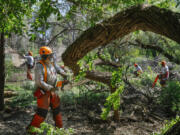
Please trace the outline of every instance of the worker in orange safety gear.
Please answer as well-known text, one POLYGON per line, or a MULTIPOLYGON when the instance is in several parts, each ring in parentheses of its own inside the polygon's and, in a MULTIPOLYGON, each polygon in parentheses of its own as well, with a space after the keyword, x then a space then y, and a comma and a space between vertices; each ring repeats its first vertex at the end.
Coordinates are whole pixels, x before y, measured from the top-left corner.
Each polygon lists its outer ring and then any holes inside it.
POLYGON ((27 79, 32 80, 31 69, 33 69, 35 64, 34 58, 33 57, 33 53, 30 51, 29 51, 27 56, 24 55, 24 59, 25 57, 27 61, 26 60, 27 70, 27 79))
POLYGON ((137 77, 143 72, 141 67, 137 64, 135 62, 134 66, 136 69, 134 72, 134 73, 136 76, 137 77))
POLYGON ((57 73, 63 75, 61 76, 66 77, 66 73, 56 64, 55 60, 53 60, 53 54, 52 50, 48 47, 46 46, 44 46, 40 48, 39 53, 41 57, 41 60, 36 64, 35 71, 35 80, 36 90, 34 93, 34 95, 37 99, 37 109, 36 113, 33 118, 30 124, 27 128, 27 132, 29 133, 32 132, 31 129, 33 127, 39 128, 41 123, 44 121, 48 112, 48 109, 50 106, 53 111, 53 118, 55 122, 55 126, 59 128, 61 128, 63 127, 62 118, 60 111, 60 99, 57 93, 58 87, 61 86, 62 86, 63 81, 59 82, 57 82, 57 73))
POLYGON ((158 74, 154 81, 153 86, 152 86, 153 88, 158 80, 159 79, 160 79, 160 83, 163 88, 166 84, 167 79, 168 81, 169 75, 169 69, 165 61, 162 61, 161 64, 162 68, 160 74, 158 74))

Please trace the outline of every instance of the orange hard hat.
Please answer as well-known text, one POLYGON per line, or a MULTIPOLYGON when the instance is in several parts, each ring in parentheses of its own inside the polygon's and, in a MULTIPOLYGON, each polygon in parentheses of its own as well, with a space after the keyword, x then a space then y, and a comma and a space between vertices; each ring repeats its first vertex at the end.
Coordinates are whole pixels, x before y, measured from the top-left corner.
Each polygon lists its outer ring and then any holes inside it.
POLYGON ((42 46, 39 51, 39 54, 42 55, 48 55, 52 54, 52 52, 51 48, 50 48, 47 46, 42 46))
POLYGON ((162 65, 166 65, 166 61, 162 61, 161 63, 162 65))
POLYGON ((30 50, 28 53, 31 57, 33 54, 30 50))
POLYGON ((137 65, 135 62, 134 66, 136 67, 137 65))

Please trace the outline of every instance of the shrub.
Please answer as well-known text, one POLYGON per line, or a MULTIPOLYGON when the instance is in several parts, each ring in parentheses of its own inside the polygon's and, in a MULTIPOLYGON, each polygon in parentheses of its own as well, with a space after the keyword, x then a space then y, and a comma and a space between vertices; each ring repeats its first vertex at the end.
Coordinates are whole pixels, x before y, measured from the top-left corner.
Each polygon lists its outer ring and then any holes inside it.
POLYGON ((83 87, 83 84, 81 89, 73 88, 73 90, 63 91, 65 92, 60 92, 59 94, 61 98, 61 102, 65 105, 72 105, 77 104, 82 105, 86 104, 86 106, 84 106, 90 108, 88 107, 94 104, 95 106, 96 104, 101 102, 108 96, 109 92, 96 92, 96 90, 88 90, 83 87))
POLYGON ((14 73, 18 73, 21 72, 21 69, 18 69, 13 65, 12 60, 7 60, 6 58, 5 63, 5 80, 11 79, 11 78, 14 73))
POLYGON ((40 128, 33 128, 32 126, 32 131, 35 132, 39 133, 37 134, 40 135, 45 135, 43 134, 48 135, 70 135, 74 134, 74 130, 71 128, 67 129, 61 128, 60 129, 55 127, 50 124, 43 122, 45 123, 42 123, 40 128))
POLYGON ((141 76, 141 83, 140 81, 141 85, 149 87, 152 87, 153 82, 156 76, 155 75, 151 69, 152 68, 148 67, 148 71, 142 73, 141 76))
POLYGON ((15 96, 11 98, 11 102, 10 105, 14 107, 17 106, 25 107, 36 103, 35 102, 33 95, 31 91, 21 90, 18 91, 18 96, 15 96))
POLYGON ((14 67, 12 63, 12 61, 8 60, 6 60, 5 63, 5 75, 6 79, 10 78, 11 74, 12 75, 14 71, 14 67))
POLYGON ((35 102, 32 92, 32 90, 27 89, 29 90, 23 88, 23 87, 18 84, 12 83, 14 84, 7 84, 6 82, 5 89, 6 90, 11 90, 17 92, 18 95, 17 96, 13 96, 10 101, 12 102, 8 103, 10 106, 14 107, 19 106, 23 107, 28 106, 34 104, 35 104, 35 102))
POLYGON ((25 81, 27 82, 23 83, 23 88, 27 90, 34 90, 35 89, 35 85, 34 82, 30 81, 25 81))
POLYGON ((177 114, 180 114, 180 82, 176 81, 172 81, 168 83, 167 87, 164 87, 161 92, 160 99, 160 103, 165 106, 166 109, 169 113, 169 111, 177 114))

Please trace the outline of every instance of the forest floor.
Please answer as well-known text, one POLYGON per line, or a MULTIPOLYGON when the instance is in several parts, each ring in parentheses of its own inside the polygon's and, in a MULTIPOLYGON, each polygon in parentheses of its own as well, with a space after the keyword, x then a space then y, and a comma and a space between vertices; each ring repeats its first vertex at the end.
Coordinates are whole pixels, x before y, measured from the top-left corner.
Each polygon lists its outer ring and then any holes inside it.
MULTIPOLYGON (((134 118, 121 116, 120 120, 119 122, 109 121, 103 121, 99 118, 95 116, 96 114, 92 117, 93 116, 89 116, 89 113, 83 113, 81 109, 75 110, 70 107, 66 108, 62 108, 62 112, 64 128, 72 128, 75 130, 75 134, 78 135, 149 135, 155 132, 159 131, 159 130, 162 126, 163 121, 153 118, 155 117, 147 118, 150 119, 145 121, 139 120, 134 118)), ((28 107, 30 108, 18 109, 13 108, 13 112, 8 112, 8 110, 5 114, 1 114, 0 127, 0 134, 3 135, 25 135, 25 129, 26 127, 30 122, 32 118, 34 113, 34 108, 32 107, 28 107)), ((54 123, 52 119, 51 113, 49 113, 47 119, 46 117, 46 122, 52 124, 54 123)), ((88 110, 85 111, 88 112, 88 110)))
MULTIPOLYGON (((61 106, 61 111, 63 118, 64 129, 65 128, 73 128, 75 132, 74 134, 77 135, 150 135, 154 132, 159 132, 162 127, 166 118, 162 111, 157 109, 157 110, 152 113, 148 113, 148 115, 142 115, 142 113, 137 111, 138 110, 137 107, 135 107, 137 110, 133 111, 129 111, 131 110, 127 104, 127 106, 130 110, 127 109, 124 113, 121 114, 120 119, 118 122, 113 121, 111 116, 108 120, 104 121, 100 118, 100 113, 99 109, 97 105, 95 105, 90 109, 89 109, 85 106, 87 105, 67 106, 62 103, 61 106), (127 112, 132 112, 130 113, 125 113, 127 112)), ((32 118, 35 111, 35 105, 31 106, 27 106, 23 108, 19 107, 15 108, 7 107, 7 109, 3 112, 1 112, 0 117, 0 135, 25 135, 25 129, 26 127, 30 122, 32 118)), ((54 125, 54 122, 52 118, 52 115, 51 110, 46 119, 46 122, 54 125)))
MULTIPOLYGON (((64 128, 73 128, 75 132, 74 135, 150 135, 159 131, 164 126, 164 122, 167 118, 166 114, 157 106, 156 107, 150 106, 154 104, 148 106, 144 106, 142 98, 137 98, 133 99, 129 99, 122 104, 120 119, 118 122, 112 121, 112 111, 110 116, 107 121, 103 121, 100 117, 101 112, 101 108, 99 104, 93 104, 88 105, 84 103, 79 104, 75 105, 67 105, 62 102, 61 105, 61 111, 63 118, 63 122, 64 128), (89 108, 86 106, 90 106, 89 108), (139 103, 140 104, 134 104, 139 103)), ((6 106, 5 112, 0 112, 0 135, 25 135, 25 129, 32 119, 36 108, 35 104, 23 107, 10 107, 6 106)), ((52 117, 52 113, 48 113, 46 120, 47 123, 55 125, 52 117)), ((4 99, 7 101, 7 98, 4 99)), ((13 96, 17 96, 16 94, 13 96)))

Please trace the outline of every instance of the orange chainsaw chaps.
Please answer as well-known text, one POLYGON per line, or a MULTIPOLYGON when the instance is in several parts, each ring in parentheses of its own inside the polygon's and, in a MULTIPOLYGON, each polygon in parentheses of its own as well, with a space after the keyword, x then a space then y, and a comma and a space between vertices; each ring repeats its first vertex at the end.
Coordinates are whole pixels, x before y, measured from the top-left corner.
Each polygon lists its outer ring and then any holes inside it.
POLYGON ((159 75, 157 75, 152 86, 153 89, 154 87, 157 82, 159 78, 159 75))
POLYGON ((63 81, 58 81, 56 87, 62 87, 63 81))
POLYGON ((32 80, 32 77, 31 72, 30 74, 28 70, 27 73, 27 79, 32 80))

